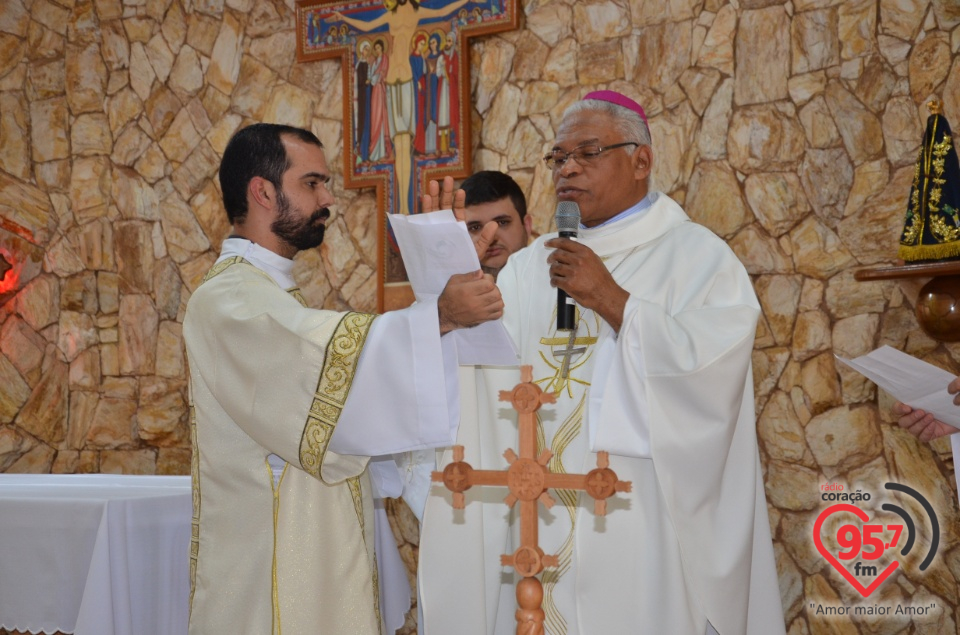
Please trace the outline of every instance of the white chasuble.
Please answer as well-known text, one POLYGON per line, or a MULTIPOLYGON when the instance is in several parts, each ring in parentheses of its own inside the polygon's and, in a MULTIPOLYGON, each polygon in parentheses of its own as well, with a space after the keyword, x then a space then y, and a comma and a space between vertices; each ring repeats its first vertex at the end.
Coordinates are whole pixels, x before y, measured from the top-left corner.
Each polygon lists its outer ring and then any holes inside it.
POLYGON ((369 455, 449 444, 451 431, 435 304, 391 317, 307 309, 270 276, 237 255, 218 263, 191 297, 183 323, 190 369, 192 409, 194 516, 191 562, 192 583, 190 629, 192 635, 229 633, 365 635, 385 633, 380 612, 373 497, 368 469, 369 455), (388 370, 364 365, 364 349, 379 329, 381 339, 394 327, 394 357, 388 370), (423 361, 413 346, 420 332, 434 332, 432 350, 422 353, 437 365, 424 376, 423 361), (435 381, 442 377, 423 401, 411 382, 435 381), (392 413, 379 421, 351 420, 350 413, 392 413), (342 435, 345 440, 337 447, 337 435, 350 427, 364 434, 342 435), (363 435, 369 436, 367 456, 360 453, 363 435), (383 382, 392 373, 397 380, 383 382))
MULTIPOLYGON (((557 391, 558 401, 538 410, 538 442, 555 454, 548 465, 554 472, 585 473, 596 466, 597 450, 607 450, 619 479, 632 481, 632 491, 608 499, 606 517, 595 517, 593 499, 579 492, 550 490, 558 504, 540 511, 540 545, 545 553, 559 555, 560 567, 543 572, 545 631, 550 635, 641 634, 702 635, 714 629, 722 635, 774 635, 785 632, 757 447, 750 362, 759 307, 744 268, 724 242, 689 219, 677 204, 661 193, 647 212, 599 228, 580 231, 580 240, 602 257, 617 283, 630 293, 619 336, 594 311, 578 308, 577 332, 556 331, 556 290, 549 285, 547 235, 513 255, 497 279, 505 301, 504 322, 526 364, 532 364, 534 380, 546 391, 557 391)), ((466 492, 466 509, 454 512, 446 489, 435 485, 427 503, 421 538, 420 589, 425 635, 506 635, 515 632, 515 573, 500 565, 499 554, 511 554, 519 544, 519 522, 503 502, 507 491, 477 486, 466 492)), ((517 446, 516 412, 498 394, 520 382, 517 369, 461 369, 461 423, 457 441, 465 446, 465 460, 478 469, 507 469, 502 451, 517 446)))

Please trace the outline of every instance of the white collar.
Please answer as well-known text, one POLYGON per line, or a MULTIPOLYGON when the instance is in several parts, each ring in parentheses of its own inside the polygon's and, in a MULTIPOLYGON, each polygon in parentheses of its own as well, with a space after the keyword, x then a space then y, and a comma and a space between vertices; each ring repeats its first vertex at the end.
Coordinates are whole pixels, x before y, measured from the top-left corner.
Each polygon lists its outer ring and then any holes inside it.
POLYGON ((223 242, 217 263, 229 257, 240 256, 268 275, 283 289, 290 289, 298 286, 292 275, 293 260, 281 256, 247 239, 239 237, 230 237, 223 242))
POLYGON ((641 213, 631 215, 616 222, 581 230, 578 239, 599 255, 605 257, 656 240, 679 223, 690 220, 682 209, 670 196, 658 192, 652 199, 652 204, 641 213))
MULTIPOLYGON (((646 212, 656 201, 660 194, 659 192, 648 192, 642 199, 630 207, 623 211, 595 226, 592 228, 597 228, 612 224, 640 213, 646 212)), ((580 227, 581 231, 588 228, 581 223, 580 227)))

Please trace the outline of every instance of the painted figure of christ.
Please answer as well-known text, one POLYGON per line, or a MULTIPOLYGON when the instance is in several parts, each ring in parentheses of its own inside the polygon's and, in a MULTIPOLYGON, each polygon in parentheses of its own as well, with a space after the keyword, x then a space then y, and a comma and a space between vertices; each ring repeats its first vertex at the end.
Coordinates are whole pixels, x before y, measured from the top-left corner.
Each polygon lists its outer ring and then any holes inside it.
POLYGON ((420 22, 446 16, 466 5, 471 0, 457 0, 437 9, 422 7, 417 0, 384 0, 385 13, 371 21, 362 21, 335 11, 334 17, 363 32, 369 32, 386 24, 394 41, 389 53, 389 66, 386 78, 389 126, 396 157, 395 165, 398 191, 397 202, 397 213, 409 214, 413 208, 411 199, 413 170, 412 139, 417 127, 415 111, 413 72, 410 61, 411 42, 420 22))

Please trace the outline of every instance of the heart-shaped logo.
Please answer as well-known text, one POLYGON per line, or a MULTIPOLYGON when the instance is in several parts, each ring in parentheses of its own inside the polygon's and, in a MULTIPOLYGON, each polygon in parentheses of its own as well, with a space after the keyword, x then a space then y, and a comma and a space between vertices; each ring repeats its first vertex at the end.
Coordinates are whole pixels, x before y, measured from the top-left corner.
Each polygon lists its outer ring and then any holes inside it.
POLYGON ((866 512, 852 505, 846 504, 836 504, 824 510, 817 518, 813 532, 814 543, 817 549, 824 557, 863 597, 867 597, 887 579, 899 566, 899 561, 893 561, 877 576, 869 586, 864 587, 860 582, 848 569, 844 567, 838 559, 826 549, 822 542, 821 531, 822 526, 828 517, 838 512, 848 512, 854 514, 865 523, 869 521, 869 517, 866 512))

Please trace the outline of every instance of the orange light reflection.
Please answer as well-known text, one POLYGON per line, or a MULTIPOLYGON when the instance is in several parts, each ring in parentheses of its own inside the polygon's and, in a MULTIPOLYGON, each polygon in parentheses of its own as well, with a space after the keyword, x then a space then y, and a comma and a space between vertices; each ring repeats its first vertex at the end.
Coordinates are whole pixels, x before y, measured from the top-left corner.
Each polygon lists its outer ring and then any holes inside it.
POLYGON ((0 296, 17 288, 20 276, 22 265, 13 258, 9 253, 4 250, 0 250, 0 256, 11 266, 0 279, 0 296))

